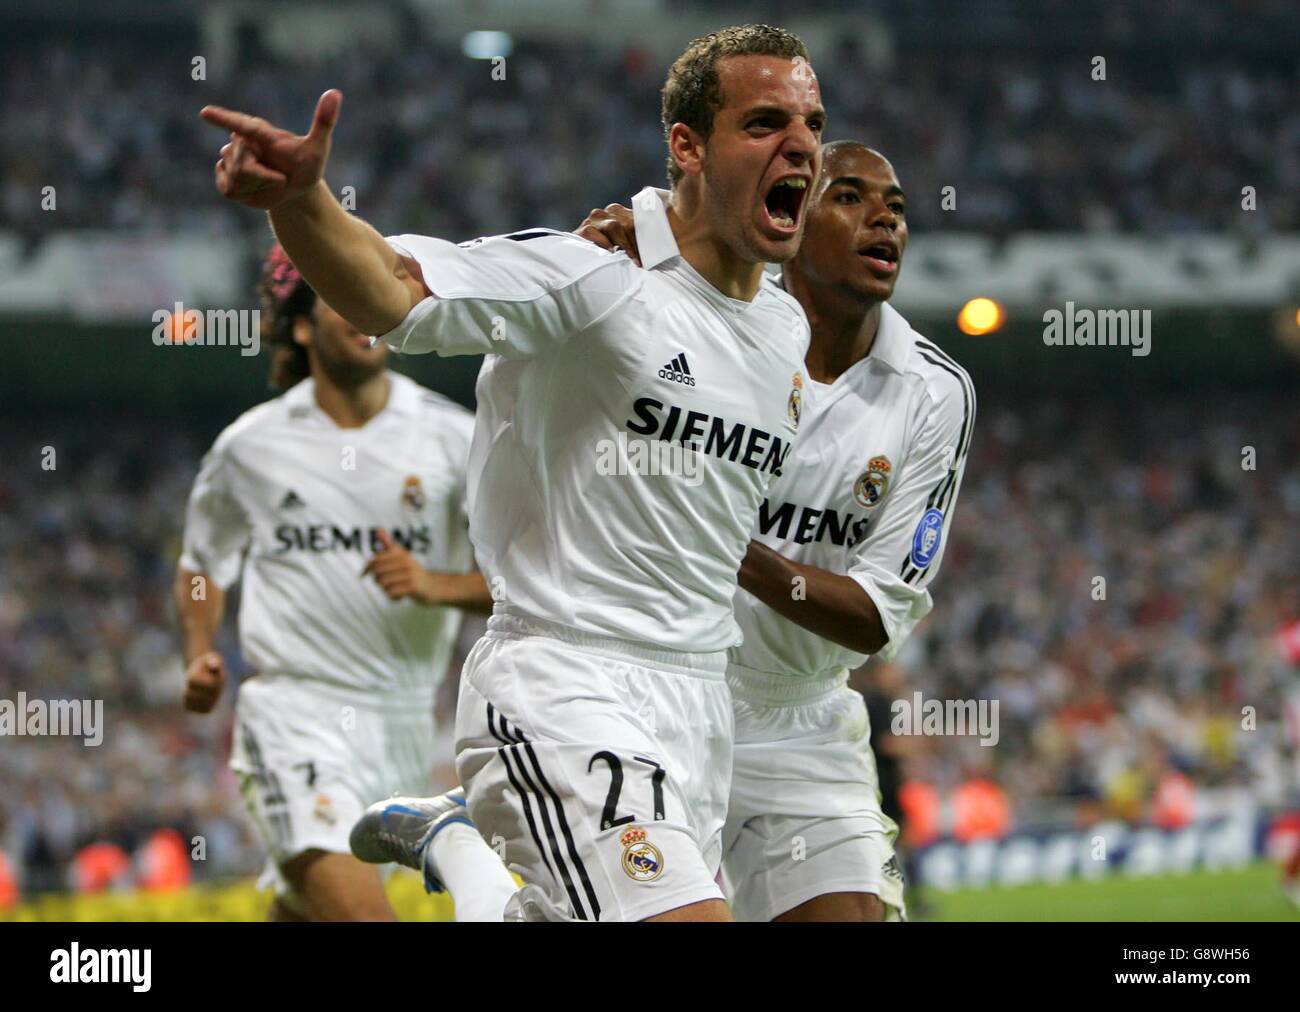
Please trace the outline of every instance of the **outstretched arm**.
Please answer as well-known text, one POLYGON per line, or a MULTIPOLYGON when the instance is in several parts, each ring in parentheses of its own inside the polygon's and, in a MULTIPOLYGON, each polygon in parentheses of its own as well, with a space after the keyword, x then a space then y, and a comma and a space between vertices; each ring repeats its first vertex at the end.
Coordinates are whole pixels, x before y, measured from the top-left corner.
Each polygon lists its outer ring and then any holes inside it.
POLYGON ((365 334, 384 334, 396 327, 428 293, 414 260, 400 256, 372 226, 345 211, 324 182, 323 176, 342 99, 341 92, 332 88, 320 97, 308 135, 296 135, 254 116, 216 106, 205 106, 200 113, 207 122, 232 132, 215 167, 216 187, 223 196, 247 206, 268 211, 273 230, 290 259, 321 298, 365 334))

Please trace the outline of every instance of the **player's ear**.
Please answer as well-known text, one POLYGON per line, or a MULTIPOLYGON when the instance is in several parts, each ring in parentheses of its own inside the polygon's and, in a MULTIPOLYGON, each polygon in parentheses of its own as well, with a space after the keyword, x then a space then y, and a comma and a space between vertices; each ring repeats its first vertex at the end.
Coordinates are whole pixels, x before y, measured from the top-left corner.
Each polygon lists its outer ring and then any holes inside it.
POLYGON ((294 317, 292 331, 294 343, 304 347, 311 347, 314 328, 313 322, 304 314, 294 317))
POLYGON ((672 125, 668 137, 669 152, 680 169, 687 176, 699 174, 703 169, 706 139, 684 123, 679 122, 672 125))

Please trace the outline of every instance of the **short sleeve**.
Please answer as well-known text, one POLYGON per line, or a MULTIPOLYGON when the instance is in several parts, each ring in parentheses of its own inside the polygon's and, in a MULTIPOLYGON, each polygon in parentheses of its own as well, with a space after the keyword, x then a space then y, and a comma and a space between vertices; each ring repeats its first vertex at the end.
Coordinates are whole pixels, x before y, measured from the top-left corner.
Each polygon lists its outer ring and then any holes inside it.
POLYGON ((964 472, 975 412, 974 390, 964 374, 952 386, 949 395, 930 408, 896 487, 892 489, 872 530, 851 553, 848 573, 872 599, 880 614, 889 641, 879 656, 890 660, 910 635, 917 623, 931 611, 933 603, 928 588, 940 568, 964 472))
POLYGON ((431 295, 412 308, 405 321, 378 339, 404 353, 497 354, 510 358, 539 355, 563 343, 595 323, 639 289, 641 273, 624 253, 607 251, 569 233, 536 229, 457 244, 428 236, 398 235, 387 240, 399 254, 416 259, 431 295))
POLYGON ((229 479, 229 466, 220 443, 205 455, 190 495, 187 506, 180 566, 193 572, 205 573, 225 590, 239 579, 244 553, 251 539, 251 530, 246 513, 234 496, 229 479))

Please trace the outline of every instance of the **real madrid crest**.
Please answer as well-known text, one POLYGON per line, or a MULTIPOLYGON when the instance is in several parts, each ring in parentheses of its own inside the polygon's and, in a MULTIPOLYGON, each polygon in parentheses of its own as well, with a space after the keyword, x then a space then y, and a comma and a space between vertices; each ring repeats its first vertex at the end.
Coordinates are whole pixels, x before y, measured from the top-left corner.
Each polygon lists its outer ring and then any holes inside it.
POLYGON ((330 796, 318 792, 315 799, 313 814, 317 819, 331 825, 336 824, 337 818, 330 796))
POLYGON ((889 459, 883 455, 877 455, 868 462, 867 469, 856 481, 854 487, 854 497, 863 508, 872 509, 880 503, 886 493, 892 469, 889 459))
POLYGON ((401 498, 404 505, 418 512, 424 508, 426 501, 420 480, 417 476, 409 476, 405 480, 401 498))
POLYGON ((801 393, 803 382, 801 374, 797 372, 793 375, 792 390, 788 403, 788 416, 797 429, 801 416, 801 393))
POLYGON ((663 872, 663 860, 661 852, 648 841, 646 832, 642 827, 631 826, 620 836, 620 842, 623 847, 622 866, 626 874, 635 880, 646 882, 654 880, 663 872))

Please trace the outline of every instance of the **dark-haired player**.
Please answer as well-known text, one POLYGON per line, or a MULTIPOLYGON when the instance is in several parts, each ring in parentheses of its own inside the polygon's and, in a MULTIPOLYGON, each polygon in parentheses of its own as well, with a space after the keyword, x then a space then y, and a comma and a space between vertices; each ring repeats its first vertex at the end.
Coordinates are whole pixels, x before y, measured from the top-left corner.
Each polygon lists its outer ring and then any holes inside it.
POLYGON ((325 93, 308 136, 298 137, 243 114, 208 107, 203 117, 235 134, 217 166, 217 186, 226 197, 269 211, 277 236, 314 287, 354 325, 405 351, 488 354, 478 381, 478 411, 470 469, 471 532, 479 562, 500 594, 488 631, 465 664, 457 715, 458 768, 475 821, 486 838, 502 837, 508 861, 526 880, 517 911, 526 918, 729 920, 716 880, 731 758, 731 705, 725 682, 726 650, 740 639, 730 603, 757 510, 796 438, 807 326, 793 297, 761 282, 763 262, 788 260, 799 249, 806 192, 816 178, 825 115, 803 43, 785 30, 749 24, 693 41, 670 71, 662 99, 673 192, 644 191, 635 199, 644 268, 566 233, 538 229, 457 244, 425 236, 384 237, 342 208, 321 179, 341 96, 325 93), (690 448, 690 476, 655 459, 660 444, 680 440, 690 448))
MULTIPOLYGON (((370 802, 394 793, 427 793, 432 762, 433 694, 447 667, 462 615, 457 607, 487 608, 486 585, 473 566, 465 512, 465 473, 473 421, 467 410, 385 368, 389 349, 372 344, 320 299, 277 246, 266 261, 262 282, 264 337, 273 353, 272 382, 288 392, 248 411, 222 432, 204 459, 190 497, 175 591, 187 671, 185 705, 198 713, 212 710, 226 681, 225 662, 213 646, 229 585, 241 581, 240 648, 257 673, 240 685, 231 763, 258 833, 271 855, 264 883, 276 885, 273 919, 351 920, 393 918, 377 870, 349 854, 348 831, 370 802)), ((489 850, 457 914, 498 917, 515 885, 489 850)), ((451 815, 439 846, 471 833, 458 794, 434 804, 451 815)))
MULTIPOLYGON (((881 811, 867 715, 861 695, 847 687, 848 672, 874 654, 892 656, 933 605, 928 588, 938 572, 967 458, 975 412, 974 387, 965 371, 889 306, 908 238, 905 194, 889 161, 861 143, 828 143, 799 255, 785 264, 781 283, 801 304, 812 326, 800 441, 765 497, 739 577, 734 609, 745 640, 730 652, 727 675, 734 701, 737 738, 723 858, 736 915, 743 920, 878 920, 903 916, 903 882, 893 846, 897 826, 881 811)), ((635 252, 640 239, 627 210, 615 206, 592 215, 579 234, 635 252)))

